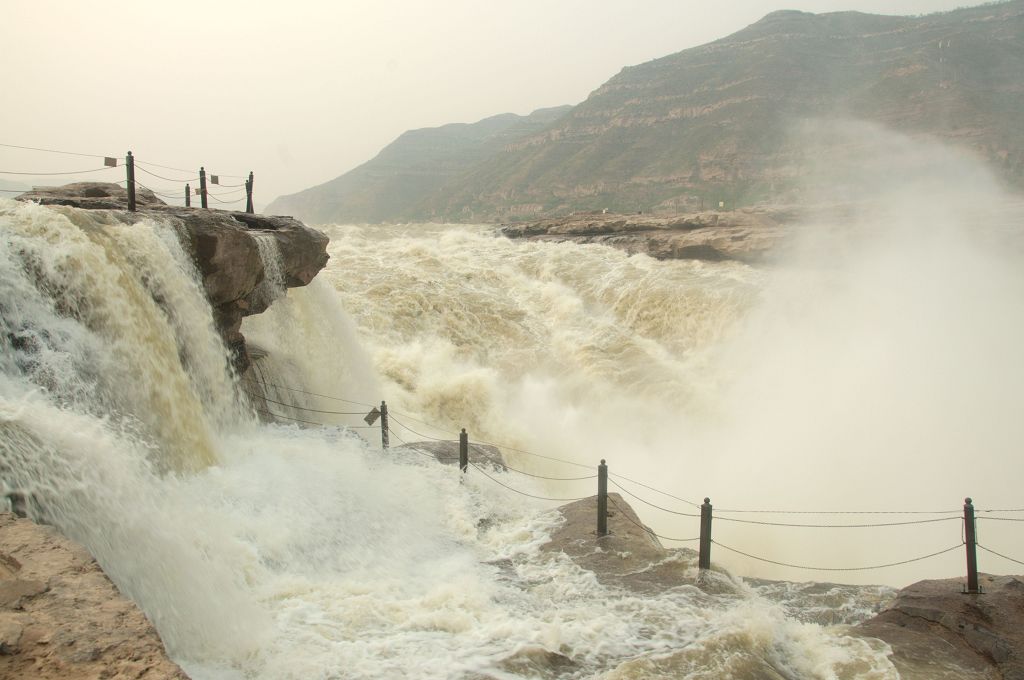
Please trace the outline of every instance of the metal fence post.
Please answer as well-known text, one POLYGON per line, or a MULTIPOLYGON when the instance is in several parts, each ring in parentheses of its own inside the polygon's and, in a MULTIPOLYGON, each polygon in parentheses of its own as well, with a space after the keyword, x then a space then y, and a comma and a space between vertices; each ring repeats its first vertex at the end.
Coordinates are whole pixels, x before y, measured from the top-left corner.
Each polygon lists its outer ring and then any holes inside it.
POLYGON ((207 193, 207 185, 206 172, 203 166, 201 167, 199 176, 200 180, 200 188, 201 206, 204 210, 208 208, 207 193))
POLYGON ((709 498, 706 497, 701 507, 701 516, 699 546, 699 554, 698 565, 699 569, 710 569, 712 511, 712 506, 709 498))
POLYGON ((970 594, 980 594, 978 576, 976 546, 976 530, 974 509, 972 500, 969 496, 965 499, 964 510, 964 519, 967 567, 967 581, 965 593, 970 594))
POLYGON ((251 214, 254 213, 253 201, 252 196, 254 179, 253 172, 250 171, 248 178, 245 182, 245 186, 247 199, 246 204, 246 212, 251 214))
POLYGON ((597 534, 599 538, 608 534, 607 521, 607 467, 606 462, 603 458, 598 467, 598 483, 597 506, 597 534))
POLYGON ((462 472, 464 473, 468 472, 469 459, 468 458, 468 435, 465 428, 462 428, 460 435, 459 448, 459 465, 462 472))
POLYGON ((385 401, 382 400, 380 410, 382 447, 385 450, 389 448, 389 426, 387 406, 385 401))
POLYGON ((129 211, 136 211, 136 190, 135 179, 134 158, 132 152, 129 150, 126 157, 126 164, 127 180, 126 185, 129 211))

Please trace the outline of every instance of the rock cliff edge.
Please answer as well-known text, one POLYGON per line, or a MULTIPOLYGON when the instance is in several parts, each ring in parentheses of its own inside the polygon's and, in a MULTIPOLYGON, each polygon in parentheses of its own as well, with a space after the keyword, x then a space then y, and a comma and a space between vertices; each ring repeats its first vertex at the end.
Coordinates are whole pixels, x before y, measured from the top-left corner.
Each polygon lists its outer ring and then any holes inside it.
POLYGON ((69 206, 84 209, 109 210, 116 219, 132 224, 142 220, 157 218, 174 223, 179 229, 190 252, 213 310, 215 321, 228 346, 233 351, 237 368, 242 372, 250 363, 244 340, 239 330, 243 317, 264 311, 274 299, 267 294, 267 287, 261 285, 267 276, 257 240, 260 234, 272 241, 281 257, 281 273, 285 287, 306 286, 326 264, 329 257, 326 251, 328 236, 290 217, 256 215, 238 211, 214 210, 169 206, 147 189, 137 189, 137 210, 129 213, 127 191, 117 184, 84 182, 55 187, 39 187, 18 196, 16 200, 37 202, 42 205, 69 206))

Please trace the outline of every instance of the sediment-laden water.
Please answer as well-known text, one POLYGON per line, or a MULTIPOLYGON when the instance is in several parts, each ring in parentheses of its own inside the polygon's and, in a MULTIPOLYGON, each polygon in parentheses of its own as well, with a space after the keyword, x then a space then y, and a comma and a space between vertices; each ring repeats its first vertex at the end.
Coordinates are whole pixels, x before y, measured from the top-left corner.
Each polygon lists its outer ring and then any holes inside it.
MULTIPOLYGON (((306 289, 293 289, 241 329, 262 354, 246 378, 233 375, 198 281, 170 223, 119 224, 98 212, 0 202, 0 484, 30 494, 32 513, 85 544, 123 591, 137 601, 156 625, 172 655, 194 678, 760 678, 770 671, 788 678, 896 678, 885 645, 848 636, 844 624, 866 617, 890 592, 884 588, 830 588, 741 582, 727 594, 712 595, 694 587, 695 569, 661 594, 638 594, 603 585, 563 555, 539 550, 560 520, 552 498, 591 496, 593 481, 563 482, 495 472, 510 489, 412 453, 383 452, 362 414, 385 399, 391 409, 392 444, 469 432, 471 439, 502 444, 510 466, 545 477, 586 476, 603 457, 644 522, 665 536, 696 536, 696 519, 652 507, 687 513, 707 495, 716 505, 716 541, 751 554, 799 565, 850 567, 900 561, 959 544, 961 498, 974 494, 980 508, 1016 507, 1022 429, 1015 398, 1023 374, 1024 278, 1014 256, 947 235, 907 241, 913 250, 854 246, 833 258, 760 269, 730 263, 660 262, 593 245, 507 242, 488 228, 422 225, 381 227, 332 226, 329 267, 306 289), (727 517, 794 523, 866 523, 861 515, 746 515, 727 510, 944 511, 951 515, 879 515, 880 521, 928 518, 936 523, 869 529, 820 529, 729 523, 727 517), (276 424, 242 405, 252 379, 263 383, 276 424)), ((740 574, 890 585, 961 573, 959 550, 903 567, 850 573, 808 572, 751 560, 717 548, 713 559, 740 574)), ((1022 544, 1011 531, 983 524, 982 541, 1011 554, 1022 544)))

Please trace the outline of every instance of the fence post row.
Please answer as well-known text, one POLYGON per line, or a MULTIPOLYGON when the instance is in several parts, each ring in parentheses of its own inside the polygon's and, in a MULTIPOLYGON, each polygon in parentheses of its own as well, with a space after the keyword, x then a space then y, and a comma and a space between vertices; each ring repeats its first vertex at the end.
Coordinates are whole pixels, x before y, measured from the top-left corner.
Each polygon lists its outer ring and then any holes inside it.
POLYGON ((699 542, 699 552, 698 565, 699 569, 710 569, 712 510, 710 499, 706 497, 701 507, 700 533, 699 542))
POLYGON ((382 447, 385 450, 389 448, 389 427, 387 406, 385 401, 382 400, 380 410, 382 447))
POLYGON ((976 529, 974 509, 972 499, 967 497, 964 504, 964 518, 966 553, 967 567, 967 581, 965 593, 970 594, 980 594, 977 565, 976 540, 976 529))
POLYGON ((468 470, 469 461, 468 456, 468 435, 466 429, 463 427, 460 433, 459 450, 459 464, 460 470, 465 474, 468 470))
POLYGON ((129 150, 126 157, 126 166, 127 180, 126 185, 128 201, 128 210, 133 212, 136 211, 136 194, 134 160, 132 152, 129 150))
POLYGON ((608 471, 606 462, 603 458, 598 467, 598 483, 597 506, 597 534, 599 538, 608 535, 607 522, 607 477, 608 471))

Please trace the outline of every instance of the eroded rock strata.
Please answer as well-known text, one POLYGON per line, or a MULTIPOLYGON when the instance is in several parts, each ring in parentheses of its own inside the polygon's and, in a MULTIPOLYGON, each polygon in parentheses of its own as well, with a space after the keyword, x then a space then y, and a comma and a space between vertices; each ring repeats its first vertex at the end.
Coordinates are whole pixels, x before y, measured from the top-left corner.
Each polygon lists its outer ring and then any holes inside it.
POLYGON ((240 327, 243 317, 264 311, 272 301, 262 283, 267 276, 256 239, 259 234, 272 238, 281 259, 281 274, 285 287, 306 286, 327 263, 327 236, 292 218, 250 214, 238 211, 214 210, 169 206, 147 189, 137 189, 136 212, 127 212, 128 200, 126 189, 116 184, 85 182, 55 187, 39 187, 18 196, 17 200, 37 202, 42 205, 67 206, 85 209, 108 210, 113 218, 129 224, 147 219, 158 218, 170 221, 179 227, 198 271, 220 332, 236 357, 236 364, 240 371, 247 367, 249 361, 240 327))
POLYGON ((792 232, 786 225, 794 219, 795 213, 788 209, 754 208, 734 211, 706 211, 667 215, 596 213, 578 213, 566 217, 546 219, 528 223, 502 225, 501 232, 506 238, 603 244, 623 250, 631 254, 642 253, 658 259, 690 259, 710 261, 734 260, 749 263, 763 262, 771 256, 792 232))

